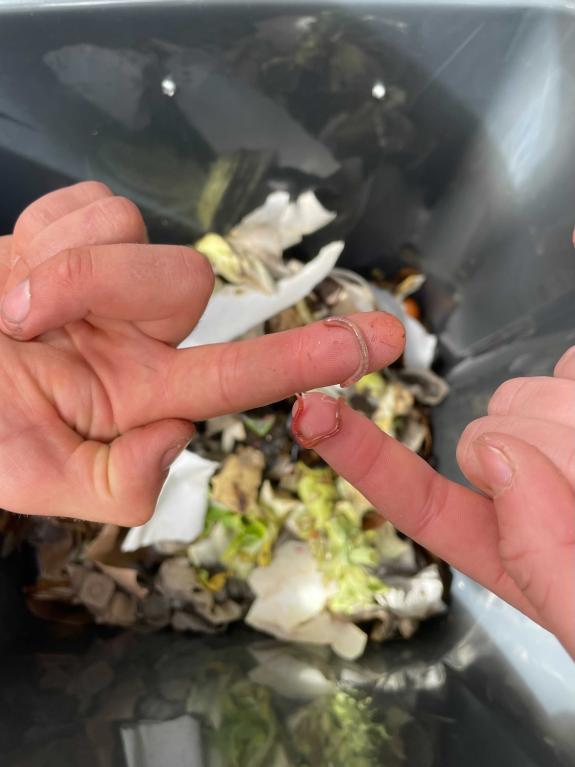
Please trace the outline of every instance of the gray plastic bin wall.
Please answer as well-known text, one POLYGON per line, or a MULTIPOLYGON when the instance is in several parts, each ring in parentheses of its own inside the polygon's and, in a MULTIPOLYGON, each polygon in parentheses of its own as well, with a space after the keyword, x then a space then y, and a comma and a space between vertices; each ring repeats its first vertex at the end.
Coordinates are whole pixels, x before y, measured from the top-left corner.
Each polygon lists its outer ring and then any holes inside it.
MULTIPOLYGON (((256 205, 274 184, 294 191, 313 182, 323 200, 341 213, 331 230, 305 242, 299 253, 306 256, 322 241, 337 234, 348 242, 341 263, 361 270, 377 264, 389 270, 403 263, 420 266, 429 278, 424 291, 425 315, 440 338, 439 365, 449 378, 453 393, 434 416, 436 460, 442 472, 459 479, 453 449, 466 422, 484 413, 489 394, 506 377, 550 373, 557 358, 574 341, 575 261, 570 238, 575 215, 575 17, 572 3, 321 3, 7 2, 0 0, 0 232, 8 232, 25 204, 51 189, 80 179, 97 178, 141 204, 155 241, 188 241, 198 234, 197 195, 209 165, 217 155, 244 149, 248 170, 244 185, 227 199, 215 222, 222 230, 256 205)), ((554 638, 462 576, 456 575, 450 617, 424 629, 410 644, 396 643, 371 651, 363 664, 395 682, 396 692, 416 722, 442 722, 432 738, 410 744, 403 765, 504 765, 508 767, 567 765, 575 761, 575 668, 554 638)), ((150 751, 126 752, 118 735, 121 712, 104 727, 106 677, 127 664, 136 669, 147 703, 124 715, 131 721, 172 720, 179 712, 148 684, 146 672, 158 660, 180 662, 182 678, 199 673, 211 657, 249 645, 253 638, 240 633, 210 642, 161 636, 55 638, 25 614, 19 584, 28 577, 28 561, 13 557, 0 563, 0 637, 3 649, 0 680, 0 762, 9 765, 151 764, 150 751), (58 662, 70 672, 58 676, 58 662)), ((179 758, 175 736, 155 741, 156 765, 211 764, 198 750, 179 758)), ((114 698, 125 704, 132 694, 126 686, 114 698)))

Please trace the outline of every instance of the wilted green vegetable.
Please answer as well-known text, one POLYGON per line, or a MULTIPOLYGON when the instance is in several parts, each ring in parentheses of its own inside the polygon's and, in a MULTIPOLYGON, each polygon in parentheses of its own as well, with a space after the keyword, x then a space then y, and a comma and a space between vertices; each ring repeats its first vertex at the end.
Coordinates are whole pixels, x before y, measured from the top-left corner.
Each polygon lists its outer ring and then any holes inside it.
POLYGON ((274 414, 268 414, 260 418, 244 415, 242 419, 247 429, 260 437, 264 437, 269 434, 270 430, 273 428, 276 418, 274 414))
POLYGON ((328 602, 329 609, 336 614, 352 615, 374 605, 376 595, 386 592, 386 584, 375 575, 375 570, 385 557, 396 558, 402 551, 402 546, 392 547, 389 530, 382 534, 379 529, 363 531, 362 526, 362 516, 351 501, 338 500, 338 491, 333 472, 328 468, 313 469, 299 463, 298 494, 304 504, 304 509, 294 514, 291 521, 292 527, 299 536, 308 541, 312 552, 327 582, 334 585, 334 591, 328 602))
POLYGON ((211 505, 206 516, 206 522, 204 535, 208 537, 218 523, 224 527, 228 533, 227 545, 220 556, 220 563, 226 567, 228 571, 241 578, 245 578, 254 567, 267 565, 271 560, 272 548, 277 538, 280 523, 269 515, 262 516, 242 515, 219 506, 211 505))
POLYGON ((298 711, 292 718, 289 725, 297 751, 305 761, 301 762, 302 767, 316 767, 321 764, 335 767, 389 767, 391 763, 382 757, 389 751, 390 736, 384 724, 376 721, 369 698, 361 698, 350 692, 339 691, 333 695, 318 699, 298 711))
POLYGON ((264 687, 242 680, 231 686, 223 696, 220 702, 221 722, 214 736, 214 741, 226 767, 267 767, 268 763, 267 758, 275 743, 278 726, 277 720, 271 705, 271 697, 269 691, 264 687))

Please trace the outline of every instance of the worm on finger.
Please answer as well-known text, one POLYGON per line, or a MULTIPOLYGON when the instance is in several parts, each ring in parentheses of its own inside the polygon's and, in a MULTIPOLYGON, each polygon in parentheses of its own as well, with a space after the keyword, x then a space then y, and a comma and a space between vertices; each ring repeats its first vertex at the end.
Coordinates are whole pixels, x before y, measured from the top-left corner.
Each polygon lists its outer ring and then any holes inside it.
POLYGON ((359 363, 354 373, 340 384, 343 387, 348 387, 362 378, 369 371, 369 352, 366 340, 362 330, 354 321, 347 318, 334 316, 327 318, 322 322, 329 327, 342 327, 352 332, 358 344, 360 355, 359 363))

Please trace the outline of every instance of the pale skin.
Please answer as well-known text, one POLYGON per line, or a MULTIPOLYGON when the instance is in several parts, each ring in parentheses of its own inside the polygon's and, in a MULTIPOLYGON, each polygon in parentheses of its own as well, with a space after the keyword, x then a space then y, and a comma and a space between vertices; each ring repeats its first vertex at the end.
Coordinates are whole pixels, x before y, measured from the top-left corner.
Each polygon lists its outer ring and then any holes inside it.
POLYGON ((552 377, 513 379, 504 383, 491 398, 487 416, 471 423, 462 434, 457 450, 458 463, 466 476, 484 495, 442 477, 417 455, 383 433, 367 417, 320 393, 311 393, 299 399, 294 408, 294 432, 302 444, 313 444, 316 452, 341 475, 358 488, 382 514, 398 528, 556 634, 571 655, 575 654, 575 349, 571 347, 559 361, 552 377))
MULTIPOLYGON (((49 194, 24 211, 11 236, 0 237, 0 286, 3 296, 0 313, 0 506, 16 513, 79 517, 124 525, 139 525, 150 517, 169 466, 193 434, 193 421, 255 407, 306 390, 345 380, 357 372, 360 354, 356 337, 345 328, 319 324, 254 340, 176 351, 175 347, 195 326, 211 293, 213 278, 207 262, 190 248, 148 245, 145 227, 137 207, 100 184, 89 182, 49 194)), ((487 416, 469 425, 458 444, 458 463, 483 495, 446 480, 400 444, 387 437, 365 417, 320 395, 310 394, 299 404, 298 433, 308 442, 320 434, 328 435, 313 448, 338 472, 358 487, 397 527, 555 633, 571 654, 575 651, 575 347, 559 361, 553 377, 510 380, 493 395, 487 416), (334 430, 335 412, 339 412, 339 428, 334 430)), ((352 320, 365 338, 370 370, 384 368, 401 354, 405 335, 398 321, 383 312, 353 315, 352 320)))
MULTIPOLYGON (((143 524, 152 514, 169 466, 193 435, 193 421, 252 408, 347 377, 354 371, 354 340, 346 330, 317 323, 300 329, 252 340, 179 350, 174 347, 191 332, 201 315, 213 288, 213 273, 207 261, 190 248, 148 245, 145 225, 137 208, 99 183, 88 182, 48 194, 22 213, 11 236, 0 238, 0 369, 0 506, 12 512, 80 518, 129 526, 143 524)), ((386 313, 374 312, 357 317, 379 368, 401 353, 404 334, 400 323, 386 313)))

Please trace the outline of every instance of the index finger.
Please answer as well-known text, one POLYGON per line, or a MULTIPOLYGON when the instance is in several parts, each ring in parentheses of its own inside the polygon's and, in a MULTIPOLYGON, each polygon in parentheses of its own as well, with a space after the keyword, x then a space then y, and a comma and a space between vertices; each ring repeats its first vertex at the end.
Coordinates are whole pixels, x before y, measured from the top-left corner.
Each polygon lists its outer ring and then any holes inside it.
POLYGON ((10 272, 11 258, 12 236, 6 235, 4 236, 0 236, 0 290, 2 289, 10 272))
MULTIPOLYGON (((143 226, 125 224, 127 217, 133 219, 127 212, 128 200, 121 204, 123 216, 112 215, 116 210, 117 199, 106 185, 98 182, 88 181, 53 191, 36 200, 21 213, 14 228, 11 262, 11 273, 4 287, 9 289, 25 279, 34 267, 46 261, 60 251, 81 245, 102 244, 115 241, 119 229, 137 233, 134 242, 146 241, 140 234, 143 226)), ((121 242, 126 240, 117 238, 121 242)))
MULTIPOLYGON (((164 387, 163 396, 149 403, 146 410, 148 420, 171 417, 172 412, 188 420, 202 420, 226 413, 239 412, 280 400, 299 392, 341 382, 353 375, 361 361, 362 351, 354 334, 342 326, 326 326, 321 320, 301 328, 230 343, 209 345, 176 351, 164 387)), ((368 370, 382 369, 399 357, 403 350, 405 335, 403 327, 395 317, 383 312, 368 312, 352 315, 351 319, 363 336, 366 347, 368 370)))
POLYGON ((499 534, 492 502, 477 493, 444 478, 419 456, 384 433, 366 417, 354 411, 343 403, 336 411, 334 399, 312 392, 300 404, 296 427, 304 441, 313 439, 314 434, 327 434, 327 438, 315 445, 314 450, 339 474, 352 484, 390 521, 401 531, 527 614, 533 617, 533 610, 514 582, 506 574, 498 554, 499 534), (339 429, 334 433, 335 413, 339 416, 339 429))
POLYGON ((86 181, 53 191, 32 202, 20 215, 14 228, 14 248, 20 256, 25 252, 27 246, 43 229, 69 214, 103 198, 114 196, 112 192, 105 184, 94 181, 86 181))

